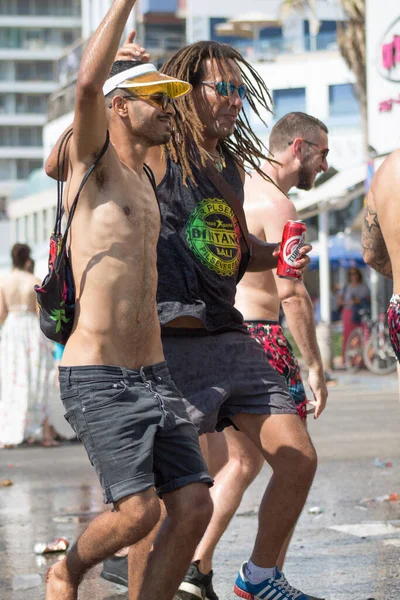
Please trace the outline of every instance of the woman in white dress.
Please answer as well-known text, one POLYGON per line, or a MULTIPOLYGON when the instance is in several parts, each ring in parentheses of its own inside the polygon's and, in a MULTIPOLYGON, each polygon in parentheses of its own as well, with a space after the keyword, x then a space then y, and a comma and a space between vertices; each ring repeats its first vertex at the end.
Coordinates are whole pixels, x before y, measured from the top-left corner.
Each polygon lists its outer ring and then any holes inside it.
POLYGON ((25 441, 32 442, 37 441, 45 445, 54 445, 53 433, 48 421, 48 400, 53 385, 52 376, 53 365, 52 344, 43 335, 40 330, 34 285, 41 282, 30 271, 31 261, 29 245, 15 243, 11 253, 13 265, 13 271, 0 282, 0 325, 2 323, 0 349, 0 372, 1 384, 0 407, 0 447, 13 446, 25 441))

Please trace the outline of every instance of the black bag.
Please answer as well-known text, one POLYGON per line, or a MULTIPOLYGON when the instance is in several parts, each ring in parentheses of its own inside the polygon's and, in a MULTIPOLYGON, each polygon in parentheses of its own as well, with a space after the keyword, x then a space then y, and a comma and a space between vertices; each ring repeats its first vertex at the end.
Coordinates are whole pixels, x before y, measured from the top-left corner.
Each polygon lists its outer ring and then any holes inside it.
POLYGON ((105 143, 99 155, 87 171, 84 176, 70 210, 64 234, 61 233, 61 225, 64 212, 62 199, 63 189, 63 176, 65 164, 66 147, 72 135, 72 128, 65 135, 61 141, 58 153, 57 172, 57 202, 55 226, 50 239, 49 259, 48 263, 49 271, 41 285, 34 285, 40 310, 40 328, 46 337, 65 346, 71 333, 74 321, 75 303, 75 290, 71 266, 66 247, 68 233, 81 191, 94 169, 105 153, 109 144, 109 135, 108 130, 105 143))

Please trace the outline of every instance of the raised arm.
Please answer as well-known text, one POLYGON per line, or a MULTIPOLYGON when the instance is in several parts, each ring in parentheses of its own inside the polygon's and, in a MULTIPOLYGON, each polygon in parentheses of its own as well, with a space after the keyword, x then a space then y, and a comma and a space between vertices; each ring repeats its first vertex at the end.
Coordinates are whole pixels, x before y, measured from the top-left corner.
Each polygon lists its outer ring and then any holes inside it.
MULTIPOLYGON (((119 48, 115 57, 114 60, 139 60, 142 62, 149 62, 150 58, 150 54, 146 52, 146 50, 138 44, 134 43, 134 41, 136 34, 135 30, 132 30, 121 48, 119 48)), ((48 176, 54 179, 57 179, 57 166, 58 152, 61 141, 66 131, 72 127, 72 122, 59 138, 57 141, 45 163, 45 171, 48 176)), ((66 157, 64 173, 62 174, 64 182, 67 178, 68 174, 69 148, 69 142, 66 148, 66 157)))
MULTIPOLYGON (((72 122, 63 132, 57 141, 45 163, 45 169, 46 175, 56 180, 57 180, 58 176, 58 155, 60 146, 63 139, 67 131, 72 128, 72 122)), ((64 171, 61 175, 61 180, 66 181, 68 176, 69 152, 69 140, 65 147, 65 160, 64 171)))
POLYGON ((388 278, 393 279, 392 265, 379 223, 377 209, 374 196, 379 193, 381 202, 385 202, 387 193, 391 194, 396 193, 400 184, 400 176, 396 173, 393 178, 390 171, 390 165, 388 162, 389 170, 385 164, 379 169, 374 178, 367 196, 363 214, 362 239, 362 251, 364 262, 383 275, 388 278))
MULTIPOLYGON (((303 281, 299 280, 292 280, 280 278, 274 270, 274 276, 278 292, 286 318, 289 329, 309 370, 308 382, 314 396, 313 404, 315 408, 314 418, 318 418, 324 409, 327 401, 327 390, 321 356, 316 337, 316 329, 313 304, 303 281)), ((273 215, 269 210, 268 218, 264 219, 264 231, 266 239, 280 239, 282 234, 285 223, 289 220, 295 220, 299 218, 292 202, 284 202, 278 200, 274 205, 273 215)))
POLYGON ((93 164, 93 157, 99 153, 105 141, 107 126, 106 107, 102 89, 114 60, 122 33, 136 0, 114 0, 112 6, 91 38, 81 61, 77 82, 75 112, 73 126, 74 133, 70 147, 70 156, 72 163, 79 162, 88 165, 93 164))

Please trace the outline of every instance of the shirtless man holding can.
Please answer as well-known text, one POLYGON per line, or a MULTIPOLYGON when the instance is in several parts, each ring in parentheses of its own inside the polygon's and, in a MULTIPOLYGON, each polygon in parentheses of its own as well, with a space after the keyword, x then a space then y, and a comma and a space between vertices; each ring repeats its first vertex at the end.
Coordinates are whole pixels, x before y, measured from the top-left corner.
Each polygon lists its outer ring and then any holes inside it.
POLYGON ((375 174, 368 193, 364 211, 364 216, 362 232, 362 248, 364 261, 382 275, 393 280, 393 295, 388 306, 388 320, 391 342, 398 361, 400 361, 400 286, 399 235, 398 231, 400 214, 398 195, 400 183, 400 149, 388 156, 375 174))

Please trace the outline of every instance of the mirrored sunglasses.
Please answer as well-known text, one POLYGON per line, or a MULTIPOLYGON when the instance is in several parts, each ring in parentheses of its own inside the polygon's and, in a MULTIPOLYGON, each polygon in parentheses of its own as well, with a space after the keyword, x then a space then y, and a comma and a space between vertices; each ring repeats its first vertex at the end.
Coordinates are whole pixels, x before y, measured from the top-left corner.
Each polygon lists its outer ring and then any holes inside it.
POLYGON ((214 87, 221 96, 228 97, 234 94, 236 89, 241 100, 245 99, 247 92, 247 88, 244 84, 237 86, 231 82, 222 81, 218 82, 210 82, 204 81, 200 84, 209 86, 214 87))

